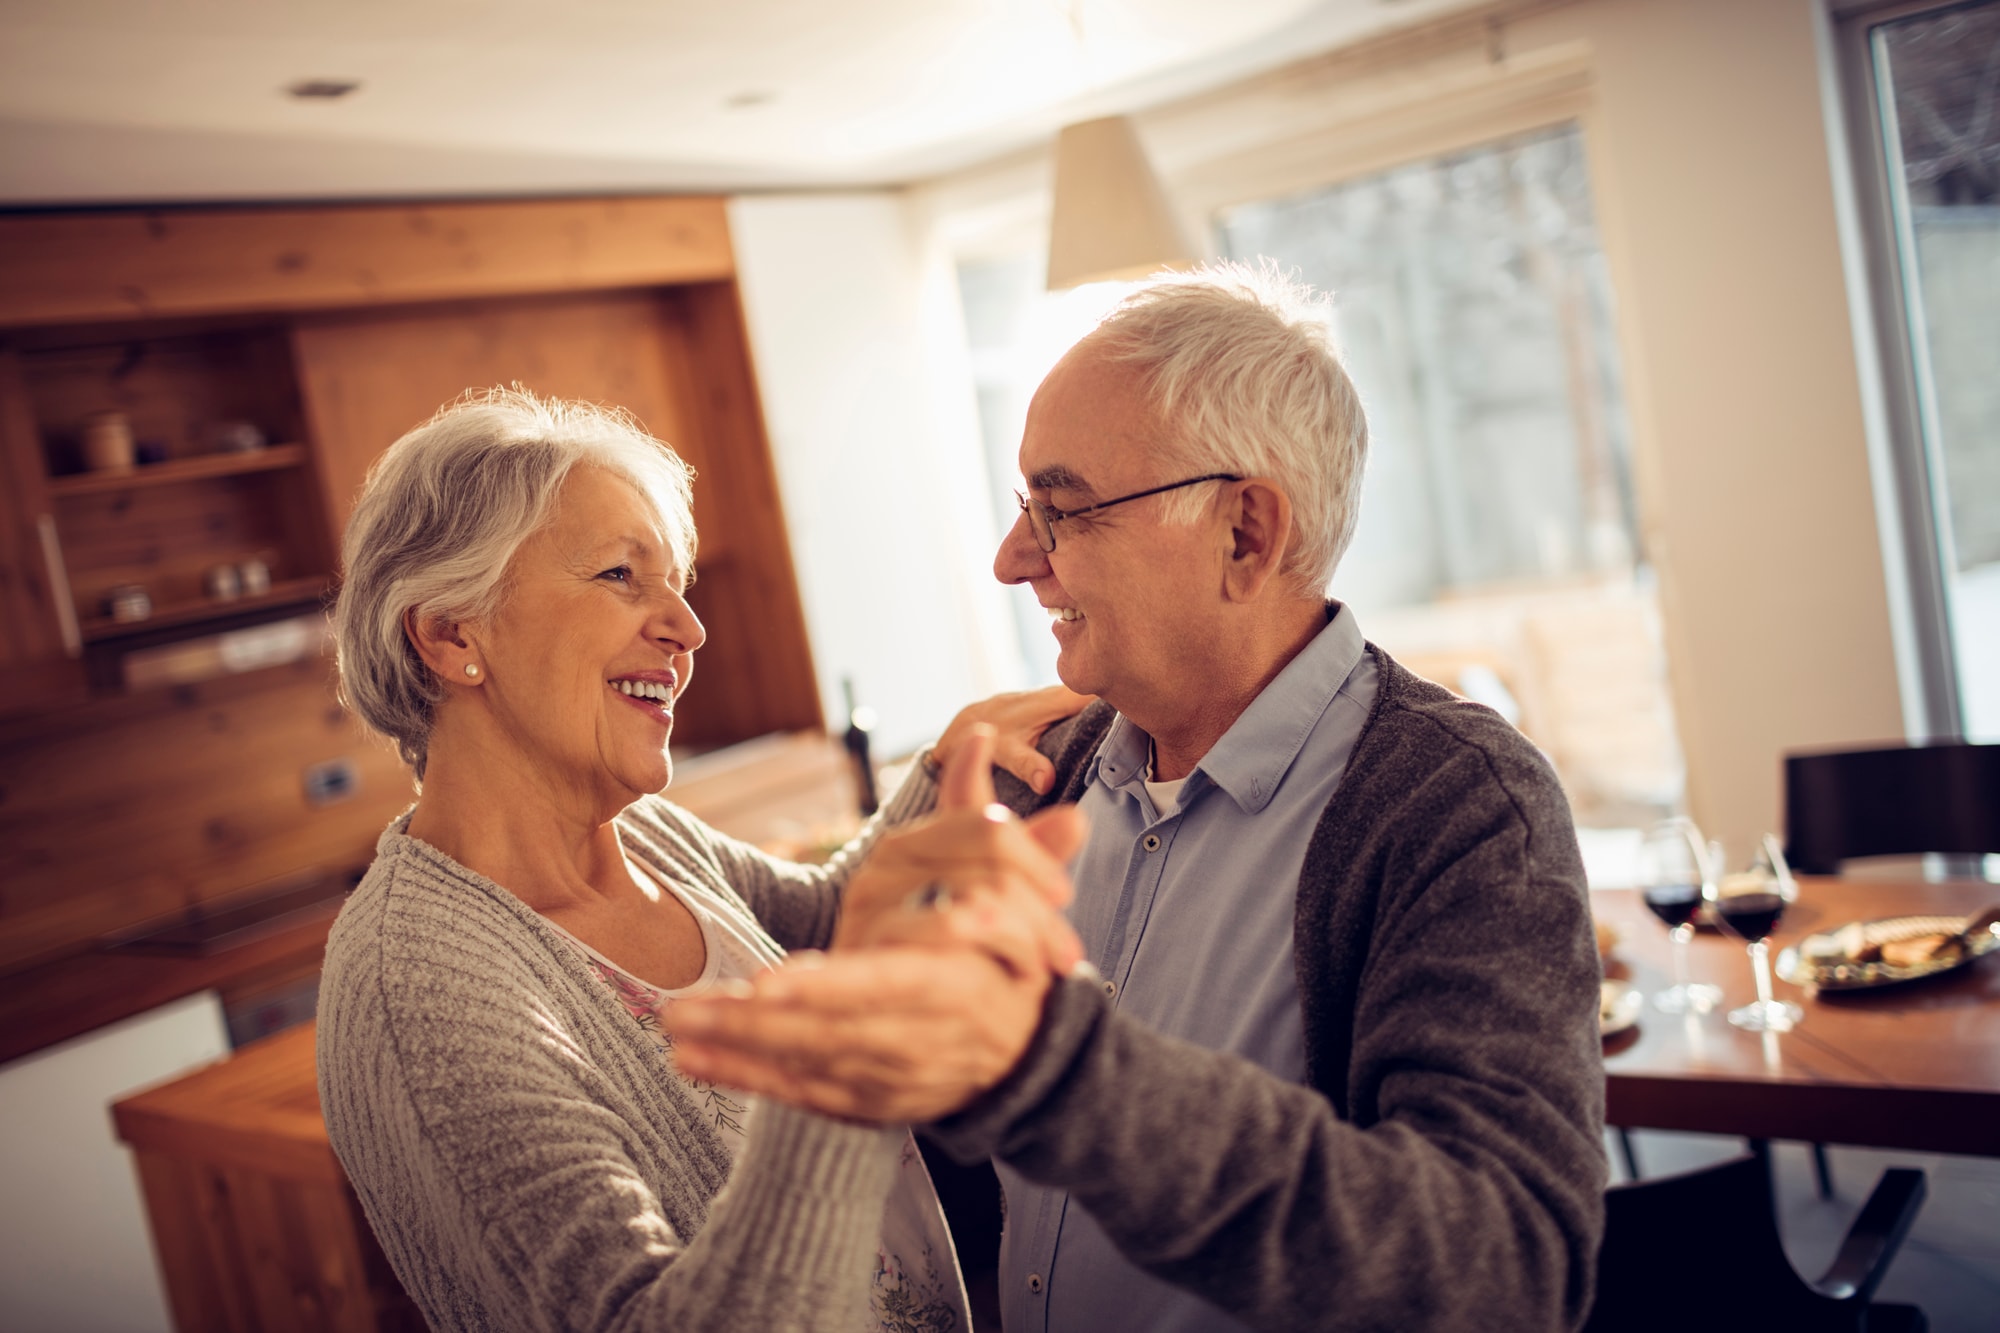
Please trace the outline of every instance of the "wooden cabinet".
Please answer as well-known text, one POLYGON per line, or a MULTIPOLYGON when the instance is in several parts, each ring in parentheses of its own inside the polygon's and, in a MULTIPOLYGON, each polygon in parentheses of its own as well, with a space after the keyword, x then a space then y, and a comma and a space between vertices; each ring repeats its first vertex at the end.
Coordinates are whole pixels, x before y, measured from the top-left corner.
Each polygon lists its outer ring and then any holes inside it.
MULTIPOLYGON (((284 330, 267 326, 187 329, 171 326, 94 326, 14 333, 4 443, 14 473, 37 498, 33 518, 63 656, 82 661, 99 694, 125 686, 120 664, 125 640, 158 644, 164 629, 186 634, 321 600, 332 576, 332 555, 306 447, 284 330), (141 462, 120 469, 88 471, 80 442, 88 421, 115 413, 141 462), (127 615, 112 613, 118 595, 126 596, 127 615)), ((11 712, 51 703, 44 691, 25 690, 7 700, 11 712)), ((47 641, 22 656, 54 657, 47 641)))
POLYGON ((271 209, 204 209, 0 216, 0 759, 0 975, 85 949, 106 934, 311 872, 333 875, 367 863, 383 823, 412 798, 408 777, 333 699, 330 662, 309 635, 302 659, 189 683, 160 664, 243 661, 203 647, 263 622, 315 617, 336 576, 340 532, 367 468, 390 443, 467 389, 503 384, 625 407, 697 468, 698 583, 690 599, 711 633, 677 718, 676 745, 708 749, 776 731, 823 729, 819 697, 739 305, 722 200, 676 198, 271 209), (87 415, 116 410, 154 461, 124 472, 87 471, 77 440, 87 415), (313 804, 304 772, 337 761, 355 775, 349 800, 313 804), (261 565, 270 587, 253 595, 214 597, 213 571, 261 565), (113 589, 144 586, 153 609, 139 621, 112 615, 113 589), (228 451, 246 423, 264 447, 228 451))
POLYGON ((314 1069, 314 1025, 307 1024, 245 1047, 227 1060, 114 1104, 116 1132, 132 1148, 175 1325, 185 1333, 421 1333, 426 1324, 390 1270, 330 1144, 319 1108, 314 1069))

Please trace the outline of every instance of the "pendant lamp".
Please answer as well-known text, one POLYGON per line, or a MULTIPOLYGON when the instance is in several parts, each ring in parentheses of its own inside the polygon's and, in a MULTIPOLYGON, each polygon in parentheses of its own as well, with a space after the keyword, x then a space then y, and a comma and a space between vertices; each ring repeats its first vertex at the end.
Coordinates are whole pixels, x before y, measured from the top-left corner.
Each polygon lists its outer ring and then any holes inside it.
POLYGON ((1095 281, 1142 277, 1162 267, 1182 267, 1197 261, 1128 117, 1114 116, 1069 125, 1059 132, 1046 288, 1056 291, 1095 281))

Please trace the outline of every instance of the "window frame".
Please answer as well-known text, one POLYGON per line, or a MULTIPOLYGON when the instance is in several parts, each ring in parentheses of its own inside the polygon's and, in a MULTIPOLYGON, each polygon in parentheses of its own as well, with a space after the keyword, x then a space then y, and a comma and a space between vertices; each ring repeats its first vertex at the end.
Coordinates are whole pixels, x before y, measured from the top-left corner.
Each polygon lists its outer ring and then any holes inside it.
POLYGON ((1854 187, 1851 201, 1865 268, 1866 333, 1872 334, 1872 365, 1862 369, 1876 376, 1882 411, 1877 430, 1891 502, 1878 508, 1885 518, 1882 539, 1887 572, 1904 600, 1913 681, 1906 683, 1911 740, 1960 741, 1966 736, 1946 567, 1949 515, 1941 511, 1939 483, 1944 469, 1934 431, 1926 428, 1936 415, 1927 368, 1919 359, 1915 333, 1925 325, 1921 286, 1910 279, 1916 263, 1894 198, 1900 169, 1900 145, 1891 142, 1894 121, 1885 120, 1872 29, 1901 19, 1965 6, 1969 0, 1861 0, 1834 6, 1832 39, 1839 94, 1839 124, 1846 140, 1846 162, 1854 187))

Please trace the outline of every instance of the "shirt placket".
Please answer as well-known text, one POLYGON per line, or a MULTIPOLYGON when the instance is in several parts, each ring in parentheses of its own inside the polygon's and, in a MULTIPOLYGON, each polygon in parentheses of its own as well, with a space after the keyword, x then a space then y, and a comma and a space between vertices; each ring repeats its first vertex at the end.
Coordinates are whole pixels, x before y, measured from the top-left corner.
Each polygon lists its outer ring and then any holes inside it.
MULTIPOLYGON (((1134 827, 1117 909, 1108 931, 1104 958, 1096 960, 1105 979, 1104 988, 1115 1006, 1124 990, 1162 880, 1173 833, 1180 823, 1180 810, 1164 819, 1148 822, 1149 803, 1135 791, 1123 791, 1123 811, 1134 827)), ((1072 1200, 1066 1193, 1045 1197, 1037 1222, 1036 1261, 1027 1280, 1032 1329, 1039 1333, 1047 1330, 1050 1286, 1055 1276, 1063 1221, 1072 1200)))

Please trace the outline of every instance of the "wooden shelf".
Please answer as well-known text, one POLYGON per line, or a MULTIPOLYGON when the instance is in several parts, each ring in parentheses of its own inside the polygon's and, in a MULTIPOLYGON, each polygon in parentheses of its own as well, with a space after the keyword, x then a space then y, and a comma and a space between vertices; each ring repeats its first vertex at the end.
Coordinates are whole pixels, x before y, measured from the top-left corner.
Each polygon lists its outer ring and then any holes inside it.
POLYGON ((307 449, 302 443, 276 445, 248 452, 205 455, 139 466, 126 471, 81 473, 51 478, 48 483, 49 494, 57 497, 92 494, 167 485, 205 479, 298 467, 307 462, 307 449))
POLYGON ((102 615, 83 618, 79 623, 84 642, 96 642, 215 619, 270 607, 311 600, 323 596, 328 582, 322 577, 306 577, 274 582, 268 592, 255 596, 245 596, 230 600, 205 599, 159 607, 147 618, 135 621, 116 621, 102 615))

